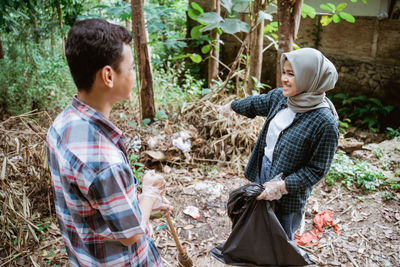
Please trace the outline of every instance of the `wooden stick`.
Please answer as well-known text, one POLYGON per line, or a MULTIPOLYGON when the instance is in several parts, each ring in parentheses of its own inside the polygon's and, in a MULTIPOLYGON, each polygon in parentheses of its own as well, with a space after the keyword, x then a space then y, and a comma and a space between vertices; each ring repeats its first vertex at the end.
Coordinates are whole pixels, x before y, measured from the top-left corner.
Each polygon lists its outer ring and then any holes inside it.
POLYGON ((172 222, 169 214, 166 214, 165 217, 167 221, 168 225, 170 229, 175 242, 177 247, 180 254, 185 254, 185 252, 182 246, 181 245, 176 232, 172 222))

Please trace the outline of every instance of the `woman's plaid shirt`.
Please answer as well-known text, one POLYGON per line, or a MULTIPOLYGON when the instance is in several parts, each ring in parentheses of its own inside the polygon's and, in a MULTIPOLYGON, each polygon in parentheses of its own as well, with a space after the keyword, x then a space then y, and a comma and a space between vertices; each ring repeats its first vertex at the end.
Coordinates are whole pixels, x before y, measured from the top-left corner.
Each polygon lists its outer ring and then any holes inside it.
MULTIPOLYGON (((283 173, 285 177, 286 186, 289 193, 283 196, 280 202, 281 207, 280 210, 284 213, 290 213, 303 208, 307 199, 311 193, 312 187, 315 184, 327 173, 331 165, 338 143, 339 135, 337 122, 328 108, 322 108, 303 113, 297 113, 294 120, 290 126, 282 131, 276 144, 271 165, 270 180, 276 175, 283 173)), ((264 124, 245 170, 245 177, 251 181, 256 182, 260 182, 260 170, 266 144, 266 136, 269 124, 278 111, 287 107, 287 98, 283 96, 281 87, 259 96, 251 96, 241 100, 236 100, 232 102, 231 106, 234 111, 249 118, 253 118, 256 116, 263 116, 267 118, 264 124)))
POLYGON ((101 114, 92 108, 84 104, 74 97, 72 103, 57 117, 48 131, 47 140, 47 148, 48 160, 53 184, 56 210, 60 228, 66 248, 72 266, 163 266, 160 257, 148 232, 138 204, 136 180, 128 164, 126 151, 123 144, 123 137, 122 132, 101 114), (138 234, 142 235, 134 245, 128 247, 121 244, 117 239, 130 238, 138 234))

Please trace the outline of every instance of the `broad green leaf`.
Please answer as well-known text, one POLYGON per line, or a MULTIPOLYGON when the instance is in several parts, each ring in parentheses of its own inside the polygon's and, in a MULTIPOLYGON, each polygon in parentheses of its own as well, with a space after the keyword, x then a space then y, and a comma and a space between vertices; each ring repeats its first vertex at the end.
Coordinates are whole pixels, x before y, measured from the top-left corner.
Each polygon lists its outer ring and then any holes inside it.
POLYGON ((320 21, 322 26, 326 26, 331 23, 333 19, 332 16, 329 16, 325 15, 323 16, 322 16, 320 21))
POLYGON ((215 29, 215 28, 219 27, 220 23, 212 23, 210 24, 209 24, 200 29, 200 32, 203 32, 215 29))
POLYGON ((200 29, 204 26, 202 25, 198 25, 194 27, 191 30, 190 34, 192 39, 196 39, 202 36, 202 32, 201 34, 200 29))
POLYGON ((228 13, 231 13, 231 10, 233 6, 232 0, 222 0, 221 5, 226 9, 228 13))
POLYGON ((335 5, 331 3, 327 3, 327 5, 332 9, 330 10, 335 11, 336 10, 336 6, 335 5))
POLYGON ((211 49, 211 45, 210 44, 206 44, 208 45, 204 45, 201 49, 201 51, 204 55, 205 54, 209 53, 211 49))
POLYGON ((355 18, 350 14, 345 12, 340 12, 339 14, 341 18, 351 23, 354 23, 355 22, 355 18))
POLYGON ((236 4, 233 6, 233 10, 239 13, 250 12, 250 6, 249 1, 245 1, 241 2, 238 2, 240 3, 236 4))
POLYGON ((200 14, 204 13, 204 12, 203 8, 199 6, 196 2, 192 2, 192 5, 193 9, 197 10, 200 14))
POLYGON ((198 17, 198 21, 199 20, 203 22, 208 24, 213 23, 218 23, 222 21, 223 21, 223 19, 220 15, 215 12, 207 12, 202 14, 198 17))
POLYGON ((334 14, 333 17, 333 22, 337 23, 340 22, 341 19, 340 18, 337 14, 334 14))
POLYGON ((338 12, 342 11, 345 7, 346 9, 347 4, 345 3, 340 3, 336 8, 336 10, 334 11, 338 12))
POLYGON ((192 19, 196 21, 198 21, 198 17, 201 13, 194 9, 189 9, 188 12, 188 16, 192 19))
POLYGON ((244 32, 245 32, 249 31, 250 27, 247 23, 244 22, 239 19, 227 19, 223 22, 219 24, 221 28, 225 33, 232 34, 243 31, 244 32))
POLYGON ((265 12, 261 11, 259 11, 258 14, 258 21, 265 20, 267 20, 272 21, 273 19, 272 15, 269 14, 265 12))
POLYGON ((326 4, 321 4, 320 7, 322 9, 332 12, 335 10, 333 9, 332 9, 326 4))
POLYGON ((305 18, 308 16, 311 18, 315 18, 316 14, 316 12, 315 8, 311 6, 304 3, 302 4, 301 13, 302 17, 305 18))
POLYGON ((192 61, 196 63, 200 63, 202 61, 202 57, 199 55, 194 53, 189 56, 192 61))
POLYGON ((355 3, 359 1, 357 0, 351 0, 351 2, 355 3))

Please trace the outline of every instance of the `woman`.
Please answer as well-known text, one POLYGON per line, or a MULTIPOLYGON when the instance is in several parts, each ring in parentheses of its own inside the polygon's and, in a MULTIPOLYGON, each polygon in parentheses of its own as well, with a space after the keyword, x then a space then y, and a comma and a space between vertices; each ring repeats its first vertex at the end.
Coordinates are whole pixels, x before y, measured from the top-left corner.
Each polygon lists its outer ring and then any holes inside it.
POLYGON ((339 136, 336 110, 331 102, 325 95, 326 91, 334 88, 338 76, 334 65, 318 50, 310 48, 303 48, 294 51, 282 54, 281 58, 282 74, 281 79, 283 87, 272 90, 266 94, 248 97, 244 99, 234 101, 223 108, 223 113, 226 117, 234 111, 251 119, 257 116, 265 116, 266 120, 253 150, 245 171, 245 177, 250 181, 264 184, 265 190, 257 199, 274 200, 279 200, 276 214, 288 237, 293 241, 294 233, 301 223, 303 207, 312 190, 313 186, 327 173, 331 165, 338 143, 339 136), (282 173, 284 180, 272 179, 282 173))

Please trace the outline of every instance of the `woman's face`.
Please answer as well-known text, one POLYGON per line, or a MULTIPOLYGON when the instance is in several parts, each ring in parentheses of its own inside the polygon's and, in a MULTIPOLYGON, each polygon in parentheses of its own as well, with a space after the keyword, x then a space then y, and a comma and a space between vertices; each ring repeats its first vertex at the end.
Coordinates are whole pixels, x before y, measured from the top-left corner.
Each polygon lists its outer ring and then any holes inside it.
POLYGON ((285 97, 289 97, 294 96, 297 94, 297 90, 296 81, 292 67, 289 61, 285 60, 283 68, 283 72, 281 76, 281 80, 283 88, 283 94, 285 97))

